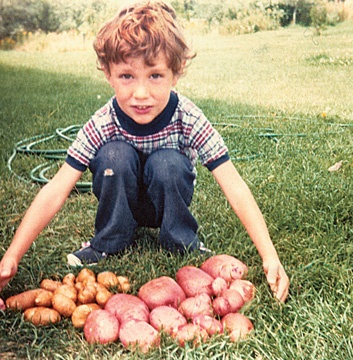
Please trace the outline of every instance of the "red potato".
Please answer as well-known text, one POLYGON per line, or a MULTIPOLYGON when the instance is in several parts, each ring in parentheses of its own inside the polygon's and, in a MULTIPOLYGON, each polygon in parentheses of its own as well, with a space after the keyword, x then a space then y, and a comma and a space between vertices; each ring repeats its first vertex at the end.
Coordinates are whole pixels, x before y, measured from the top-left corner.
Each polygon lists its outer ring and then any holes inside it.
POLYGON ((175 338, 181 347, 184 347, 187 342, 192 342, 192 343, 195 347, 197 346, 202 342, 203 342, 207 341, 208 337, 207 331, 203 329, 198 325, 190 323, 183 325, 179 328, 175 338))
POLYGON ((98 309, 91 312, 88 316, 84 325, 84 334, 87 342, 91 344, 95 343, 104 344, 117 341, 119 337, 119 331, 120 325, 118 319, 111 313, 107 311, 102 309, 98 309))
POLYGON ((240 313, 230 313, 223 317, 221 322, 223 326, 224 330, 228 332, 232 341, 237 341, 246 337, 254 328, 252 322, 244 315, 240 313))
POLYGON ((248 271, 247 267, 244 263, 232 256, 225 254, 216 255, 208 259, 202 264, 200 268, 214 278, 221 277, 228 282, 229 282, 235 279, 239 279, 246 275, 248 271))
POLYGON ((212 284, 214 278, 202 270, 196 267, 192 266, 184 266, 177 271, 176 276, 176 280, 185 293, 187 297, 193 297, 198 295, 202 293, 205 293, 211 296, 213 295, 212 284))
POLYGON ((190 297, 186 299, 180 304, 179 309, 178 309, 180 313, 186 317, 186 319, 192 319, 196 316, 199 315, 204 315, 213 316, 213 311, 210 302, 203 300, 203 298, 199 296, 195 296, 197 297, 190 297))
POLYGON ((147 353, 151 348, 160 346, 160 335, 156 329, 146 322, 142 321, 134 320, 130 320, 125 322, 121 325, 120 332, 119 336, 120 340, 124 346, 133 350, 138 349, 143 353, 147 353))
POLYGON ((202 301, 207 303, 211 305, 212 301, 211 297, 207 294, 206 293, 202 293, 196 296, 194 297, 196 297, 202 301))
POLYGON ((163 276, 152 280, 143 285, 140 289, 138 293, 139 298, 146 303, 150 310, 160 306, 167 305, 177 308, 180 304, 186 297, 184 292, 180 286, 171 277, 163 276))
POLYGON ((212 282, 212 286, 213 294, 216 296, 220 296, 221 292, 228 288, 228 284, 227 283, 223 278, 219 277, 218 277, 212 282))
POLYGON ((147 305, 140 299, 137 296, 129 294, 120 293, 118 294, 114 294, 107 302, 104 308, 108 311, 115 315, 121 324, 129 320, 133 319, 148 322, 149 320, 149 309, 147 305))
POLYGON ((204 315, 197 315, 197 316, 193 318, 193 324, 199 325, 202 328, 207 331, 208 335, 210 336, 214 335, 218 333, 219 334, 223 333, 223 327, 222 323, 218 320, 210 316, 204 315))
POLYGON ((249 281, 240 279, 237 279, 230 283, 229 289, 233 289, 236 290, 242 295, 244 302, 248 302, 254 299, 256 290, 254 285, 249 281))
POLYGON ((212 305, 214 313, 222 317, 231 312, 231 306, 228 300, 228 299, 222 297, 218 297, 214 299, 212 305))
POLYGON ((174 308, 170 306, 160 306, 153 309, 150 314, 150 323, 155 329, 159 331, 163 330, 166 333, 174 337, 179 327, 187 323, 186 319, 179 311, 174 308))
POLYGON ((231 289, 227 289, 222 292, 221 297, 227 299, 231 307, 231 311, 230 312, 234 313, 241 309, 241 308, 244 304, 245 303, 242 296, 241 295, 237 290, 231 289))

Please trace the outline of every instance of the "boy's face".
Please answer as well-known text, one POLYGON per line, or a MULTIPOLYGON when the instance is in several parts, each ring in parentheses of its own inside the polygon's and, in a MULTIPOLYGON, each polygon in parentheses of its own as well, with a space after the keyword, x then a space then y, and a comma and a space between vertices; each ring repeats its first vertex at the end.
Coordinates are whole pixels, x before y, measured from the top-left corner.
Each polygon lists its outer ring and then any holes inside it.
POLYGON ((113 63, 110 64, 110 74, 105 71, 105 75, 115 92, 117 101, 121 109, 137 123, 143 125, 152 122, 165 108, 169 100, 172 87, 176 85, 178 78, 168 66, 165 55, 162 53, 156 58, 153 66, 146 65, 143 57, 129 58, 126 62, 122 62, 117 64, 113 63))

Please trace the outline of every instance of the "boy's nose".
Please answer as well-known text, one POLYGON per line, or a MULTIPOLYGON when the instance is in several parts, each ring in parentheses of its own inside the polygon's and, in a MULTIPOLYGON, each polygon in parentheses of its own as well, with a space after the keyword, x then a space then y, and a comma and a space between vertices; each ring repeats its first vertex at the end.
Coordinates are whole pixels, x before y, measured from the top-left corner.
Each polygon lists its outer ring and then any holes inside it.
POLYGON ((149 95, 148 87, 144 84, 140 83, 142 84, 138 84, 134 90, 134 97, 138 99, 143 99, 148 97, 149 95))

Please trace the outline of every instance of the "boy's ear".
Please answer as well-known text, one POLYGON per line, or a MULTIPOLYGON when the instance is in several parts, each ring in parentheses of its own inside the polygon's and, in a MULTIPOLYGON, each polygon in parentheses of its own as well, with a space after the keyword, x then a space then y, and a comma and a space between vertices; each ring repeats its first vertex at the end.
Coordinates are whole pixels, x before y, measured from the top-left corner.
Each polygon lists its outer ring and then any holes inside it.
POLYGON ((172 81, 172 85, 174 88, 177 84, 180 77, 180 75, 178 74, 174 74, 173 83, 172 81))
POLYGON ((175 76, 174 77, 173 86, 177 86, 176 85, 179 79, 183 76, 185 69, 186 65, 186 61, 184 60, 180 69, 178 73, 173 75, 175 76))
POLYGON ((104 72, 105 78, 109 81, 110 79, 110 75, 111 77, 110 72, 110 71, 104 67, 103 69, 102 67, 103 74, 104 72))
POLYGON ((105 65, 101 63, 99 65, 99 70, 101 70, 104 74, 107 80, 109 81, 111 74, 110 75, 110 70, 109 66, 105 65))

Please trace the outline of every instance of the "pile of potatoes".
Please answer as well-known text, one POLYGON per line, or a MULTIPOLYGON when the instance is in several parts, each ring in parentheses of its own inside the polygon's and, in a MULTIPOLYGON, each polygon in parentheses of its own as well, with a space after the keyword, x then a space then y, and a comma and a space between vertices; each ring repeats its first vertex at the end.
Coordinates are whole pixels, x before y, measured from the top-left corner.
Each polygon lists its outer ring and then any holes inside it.
POLYGON ((162 332, 170 336, 182 347, 191 342, 195 347, 214 335, 228 334, 231 341, 237 341, 246 337, 255 328, 249 318, 239 311, 255 297, 255 286, 249 281, 244 279, 248 271, 247 266, 235 257, 225 254, 219 254, 207 259, 198 267, 185 265, 177 271, 174 279, 165 275, 151 280, 141 286, 136 295, 126 293, 132 290, 128 279, 108 271, 102 272, 96 276, 90 269, 83 268, 76 277, 72 274, 67 274, 60 282, 46 279, 41 282, 39 289, 30 290, 6 299, 6 308, 23 310, 25 319, 36 325, 45 325, 59 322, 62 317, 71 318, 74 327, 83 329, 86 341, 91 344, 96 343, 104 344, 120 340, 124 347, 147 353, 152 348, 159 347, 162 332))
POLYGON ((83 268, 76 277, 72 272, 68 274, 60 281, 45 279, 40 283, 40 288, 26 291, 10 297, 6 301, 6 307, 13 310, 19 310, 24 311, 24 319, 31 322, 36 326, 52 324, 58 323, 63 317, 70 318, 75 328, 83 328, 88 316, 92 311, 104 308, 108 300, 113 296, 115 291, 123 293, 130 291, 131 287, 130 283, 127 277, 123 276, 118 276, 112 272, 108 271, 101 272, 97 275, 91 270, 87 268, 83 268))
POLYGON ((103 309, 92 312, 88 317, 83 329, 86 341, 91 344, 96 343, 105 344, 111 342, 120 341, 123 346, 133 351, 137 349, 143 353, 147 353, 150 349, 160 347, 162 333, 172 338, 179 346, 184 347, 186 343, 192 346, 198 346, 214 336, 228 335, 230 341, 238 341, 247 337, 255 327, 249 318, 240 312, 244 305, 252 300, 255 295, 255 286, 249 281, 242 278, 248 273, 247 266, 239 260, 227 254, 220 254, 205 260, 200 267, 190 266, 183 266, 177 272, 174 279, 167 276, 162 276, 151 280, 141 286, 136 295, 130 294, 114 294, 107 302, 103 309))

